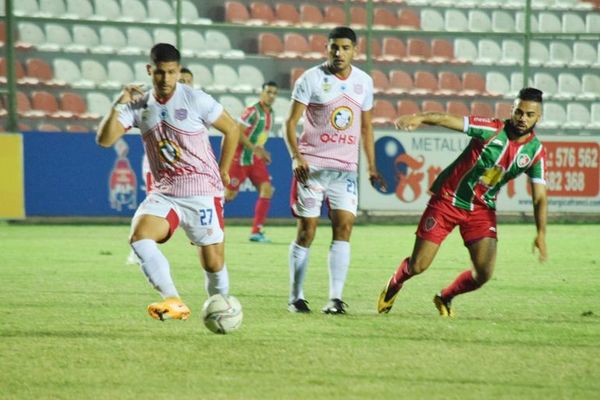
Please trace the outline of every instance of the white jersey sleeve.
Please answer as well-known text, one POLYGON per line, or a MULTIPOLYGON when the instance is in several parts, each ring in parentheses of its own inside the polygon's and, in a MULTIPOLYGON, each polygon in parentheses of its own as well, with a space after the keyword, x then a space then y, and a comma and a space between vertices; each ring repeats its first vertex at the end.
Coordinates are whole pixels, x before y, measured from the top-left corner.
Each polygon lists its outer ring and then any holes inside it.
POLYGON ((312 93, 311 86, 312 86, 309 81, 311 75, 304 72, 298 79, 295 83, 294 88, 292 94, 292 99, 301 103, 307 106, 311 101, 311 97, 312 93))
POLYGON ((195 91, 195 96, 194 96, 197 108, 200 114, 200 118, 208 125, 212 125, 221 115, 224 109, 222 105, 215 100, 212 96, 202 91, 197 90, 199 91, 195 91))
POLYGON ((368 111, 372 109, 373 107, 373 94, 374 90, 373 85, 373 81, 371 77, 367 75, 365 93, 366 94, 363 101, 362 105, 362 111, 368 111))

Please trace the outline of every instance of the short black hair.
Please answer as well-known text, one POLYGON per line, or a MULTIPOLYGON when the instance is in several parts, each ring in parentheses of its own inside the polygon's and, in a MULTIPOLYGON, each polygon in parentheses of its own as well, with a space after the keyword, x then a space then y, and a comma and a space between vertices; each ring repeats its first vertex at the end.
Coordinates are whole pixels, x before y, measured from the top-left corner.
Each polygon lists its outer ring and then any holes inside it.
POLYGON ((543 93, 541 90, 534 88, 529 87, 521 89, 518 95, 518 99, 525 101, 532 101, 540 103, 544 102, 543 101, 543 93))
POLYGON ((150 55, 151 60, 155 65, 160 62, 172 62, 174 61, 179 63, 181 59, 180 53, 177 48, 170 44, 164 43, 158 43, 153 46, 151 50, 150 55))
POLYGON ((353 29, 345 26, 339 26, 331 30, 328 36, 328 40, 339 39, 349 39, 354 45, 357 43, 357 39, 356 34, 353 29))
POLYGON ((264 83, 263 83, 262 87, 263 91, 266 87, 270 86, 273 87, 278 88, 278 84, 276 82, 272 81, 268 81, 264 83))
POLYGON ((180 69, 180 73, 185 73, 190 74, 193 78, 193 74, 191 70, 186 67, 183 67, 180 69))

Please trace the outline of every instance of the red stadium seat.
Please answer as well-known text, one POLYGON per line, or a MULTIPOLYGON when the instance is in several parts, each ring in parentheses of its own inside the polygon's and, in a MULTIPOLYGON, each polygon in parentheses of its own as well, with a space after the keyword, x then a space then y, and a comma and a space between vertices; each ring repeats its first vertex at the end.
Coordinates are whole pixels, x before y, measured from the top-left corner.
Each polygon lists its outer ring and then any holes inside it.
MULTIPOLYGON (((366 55, 367 51, 366 46, 366 38, 360 37, 357 44, 358 55, 356 57, 357 60, 362 60, 366 59, 366 55)), ((377 58, 381 57, 382 51, 380 42, 376 39, 371 39, 371 57, 377 58)))
POLYGON ((57 101, 55 97, 50 93, 46 91, 34 91, 32 94, 32 109, 37 110, 43 111, 47 116, 51 116, 59 111, 59 106, 57 101))
POLYGON ((471 104, 471 115, 472 115, 489 118, 494 117, 494 111, 491 105, 487 103, 483 102, 478 102, 476 101, 471 104))
POLYGON ((504 102, 499 102, 495 104, 495 117, 499 118, 500 119, 507 119, 511 117, 512 111, 512 103, 504 102))
POLYGON ((278 3, 275 7, 275 19, 277 23, 283 23, 287 25, 296 25, 300 23, 300 15, 296 8, 293 4, 283 3, 278 3))
POLYGON ((399 20, 397 16, 393 13, 387 9, 379 7, 374 9, 373 18, 373 25, 380 27, 390 28, 395 27, 399 25, 399 20))
POLYGON ((281 55, 281 57, 287 57, 292 58, 305 56, 309 53, 311 53, 311 49, 306 39, 303 35, 296 33, 287 33, 284 37, 284 51, 281 55))
POLYGON ((90 128, 83 125, 75 124, 68 124, 66 127, 67 132, 78 133, 86 133, 92 131, 90 128))
POLYGON ((459 101, 450 101, 446 103, 448 104, 446 109, 447 113, 460 116, 468 116, 470 113, 469 108, 463 102, 459 101))
POLYGON ((373 125, 380 126, 386 125, 392 123, 396 116, 396 110, 390 101, 384 100, 379 99, 375 100, 373 110, 372 117, 372 121, 373 125))
POLYGON ((225 21, 232 23, 246 23, 250 17, 249 13, 245 5, 239 2, 235 1, 225 1, 225 21))
POLYGON ((296 81, 304 72, 306 70, 303 68, 292 68, 290 75, 290 87, 293 88, 296 81))
POLYGON ((442 103, 435 101, 427 100, 422 102, 422 111, 425 112, 442 112, 440 113, 446 112, 446 109, 442 103))
POLYGON ((431 53, 430 62, 448 63, 452 62, 452 63, 456 62, 454 55, 454 50, 453 45, 450 41, 442 39, 434 39, 431 43, 431 53))
POLYGON ((390 85, 387 75, 381 71, 373 69, 372 71, 371 69, 371 76, 373 80, 374 88, 375 93, 379 93, 384 92, 387 90, 390 85))
POLYGON ((27 76, 37 79, 42 82, 49 82, 53 80, 54 76, 51 68, 49 64, 45 60, 38 58, 31 58, 26 61, 27 76))
POLYGON ((354 26, 361 27, 365 27, 367 24, 367 13, 365 8, 363 7, 351 7, 350 12, 351 25, 354 26))
POLYGON ((462 83, 459 77, 454 72, 444 71, 439 73, 438 77, 439 79, 439 87, 438 94, 443 95, 456 95, 462 91, 462 83))
POLYGON ((266 24, 271 24, 275 19, 275 15, 273 10, 269 4, 261 2, 252 2, 250 5, 250 18, 255 21, 259 21, 266 24))
POLYGON ((312 52, 319 53, 323 55, 325 54, 327 48, 328 40, 327 36, 318 34, 313 34, 309 35, 308 41, 310 48, 312 52))
POLYGON ((278 56, 283 53, 283 44, 280 38, 276 35, 268 32, 264 32, 259 34, 258 40, 259 54, 269 55, 273 56, 278 56))
POLYGON ((382 59, 388 61, 395 61, 403 59, 406 57, 406 47, 404 43, 399 39, 395 37, 384 37, 383 42, 382 59))
POLYGON ((438 88, 438 82, 436 77, 431 72, 425 71, 418 71, 415 73, 414 86, 412 93, 415 94, 433 94, 437 92, 438 88))
POLYGON ((427 41, 420 39, 410 38, 407 42, 407 60, 414 62, 421 62, 426 60, 431 57, 431 50, 427 41))
POLYGON ((465 72, 463 75, 463 94, 468 96, 483 95, 487 95, 485 83, 485 78, 481 74, 474 72, 465 72))
MULTIPOLYGON (((23 79, 25 76, 25 71, 20 61, 16 60, 15 61, 15 74, 17 79, 23 79)), ((3 77, 5 82, 6 81, 7 71, 7 67, 5 58, 1 57, 3 58, 0 58, 0 77, 3 77)))
POLYGON ((399 94, 408 93, 412 91, 414 85, 412 77, 406 72, 402 70, 395 70, 390 72, 390 87, 387 92, 391 94, 399 94))
POLYGON ((300 7, 300 19, 302 24, 308 26, 319 26, 323 21, 323 16, 320 9, 314 5, 308 4, 302 4, 300 7))
POLYGON ((405 115, 409 115, 419 113, 420 111, 418 104, 414 101, 410 100, 399 100, 397 103, 397 114, 400 116, 405 115))
POLYGON ((60 95, 60 110, 68 112, 78 115, 85 114, 87 110, 87 107, 85 101, 79 94, 72 92, 65 92, 60 95))
POLYGON ((30 100, 24 92, 18 91, 16 95, 17 109, 18 114, 24 116, 28 116, 32 109, 30 100))
POLYGON ((398 25, 400 29, 413 30, 420 30, 421 23, 420 22, 420 16, 413 11, 409 9, 401 9, 398 14, 398 25))
POLYGON ((328 25, 333 25, 337 26, 346 25, 346 16, 344 11, 341 7, 333 6, 326 6, 324 15, 323 22, 328 25))
POLYGON ((43 122, 45 123, 41 123, 37 126, 37 130, 44 132, 61 132, 62 130, 60 127, 54 124, 43 122))

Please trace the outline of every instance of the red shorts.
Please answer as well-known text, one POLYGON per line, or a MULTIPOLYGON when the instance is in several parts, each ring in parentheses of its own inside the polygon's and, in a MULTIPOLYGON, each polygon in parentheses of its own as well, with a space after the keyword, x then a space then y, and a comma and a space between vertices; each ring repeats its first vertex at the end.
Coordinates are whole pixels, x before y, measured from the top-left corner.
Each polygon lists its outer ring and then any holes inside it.
POLYGON ((248 166, 242 166, 238 157, 235 157, 232 163, 229 173, 231 179, 229 184, 227 185, 227 189, 234 191, 238 191, 240 186, 246 178, 249 178, 254 186, 258 186, 263 183, 268 182, 271 180, 266 164, 264 160, 254 155, 253 158, 253 164, 248 166))
POLYGON ((466 247, 467 246, 485 237, 497 239, 496 222, 496 211, 488 208, 477 208, 472 211, 465 210, 454 206, 448 201, 434 195, 430 200, 426 209, 421 218, 416 234, 420 238, 431 241, 437 244, 441 244, 448 234, 458 225, 460 228, 460 234, 466 247))

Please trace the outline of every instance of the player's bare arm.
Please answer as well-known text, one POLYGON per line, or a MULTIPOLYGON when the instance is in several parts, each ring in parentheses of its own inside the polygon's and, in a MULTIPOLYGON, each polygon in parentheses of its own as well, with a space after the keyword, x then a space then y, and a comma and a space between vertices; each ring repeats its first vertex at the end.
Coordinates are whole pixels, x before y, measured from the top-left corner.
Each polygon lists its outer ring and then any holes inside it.
POLYGON ((532 198, 534 217, 536 225, 537 234, 534 240, 532 249, 535 253, 536 248, 539 252, 539 261, 542 262, 546 261, 548 256, 545 236, 546 232, 547 216, 547 192, 545 184, 535 183, 531 183, 532 194, 532 198))
POLYGON ((226 186, 230 181, 229 172, 231 165, 240 136, 240 132, 238 128, 238 124, 234 121, 227 111, 224 110, 221 114, 218 119, 214 121, 212 125, 224 135, 219 164, 219 168, 222 181, 226 186))
POLYGON ((119 97, 109 112, 100 123, 97 131, 96 142, 103 147, 111 147, 118 139, 124 135, 125 129, 119 121, 119 105, 125 105, 135 100, 143 95, 143 85, 126 85, 123 89, 119 97))
POLYGON ((375 160, 374 141, 372 125, 372 110, 361 112, 361 138, 368 164, 369 179, 372 186, 380 189, 385 192, 387 191, 387 186, 384 179, 379 173, 377 169, 375 160))
POLYGON ((396 128, 400 130, 413 131, 423 124, 430 125, 439 126, 458 131, 463 133, 464 127, 464 116, 458 116, 445 113, 433 112, 426 112, 424 113, 420 113, 402 116, 396 119, 395 124, 396 128))
POLYGON ((300 119, 305 110, 306 106, 300 102, 293 100, 290 112, 285 124, 285 138, 287 147, 291 158, 293 171, 296 178, 299 182, 304 184, 308 178, 309 170, 308 164, 299 151, 297 141, 297 126, 300 119))
POLYGON ((243 132, 248 128, 244 125, 238 122, 238 129, 240 133, 240 143, 246 148, 250 150, 255 154, 261 159, 265 161, 269 165, 271 162, 271 154, 265 149, 261 146, 256 145, 252 144, 248 137, 243 132))

